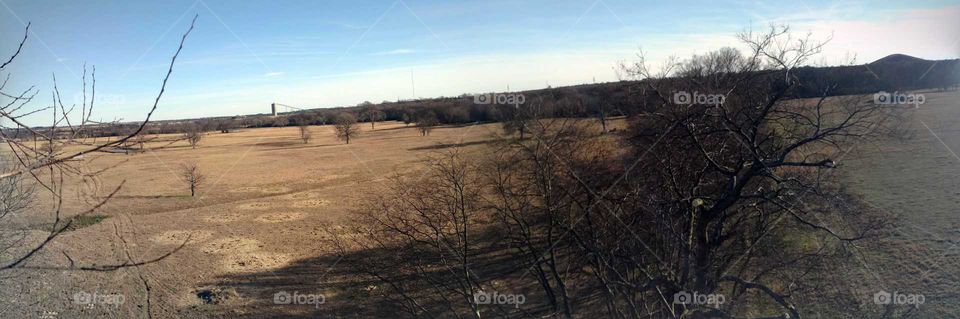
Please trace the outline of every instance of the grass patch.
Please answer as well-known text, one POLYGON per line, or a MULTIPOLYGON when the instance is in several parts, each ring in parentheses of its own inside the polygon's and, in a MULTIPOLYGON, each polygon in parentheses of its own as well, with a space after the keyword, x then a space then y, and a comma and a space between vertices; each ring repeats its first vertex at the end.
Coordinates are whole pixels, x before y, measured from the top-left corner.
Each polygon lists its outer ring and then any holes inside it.
POLYGON ((85 215, 81 216, 77 216, 72 218, 72 222, 66 231, 71 231, 94 225, 110 217, 109 216, 103 215, 85 215))
POLYGON ((783 249, 787 249, 799 252, 810 253, 816 252, 819 248, 820 244, 816 235, 809 232, 790 231, 783 235, 781 242, 783 249))

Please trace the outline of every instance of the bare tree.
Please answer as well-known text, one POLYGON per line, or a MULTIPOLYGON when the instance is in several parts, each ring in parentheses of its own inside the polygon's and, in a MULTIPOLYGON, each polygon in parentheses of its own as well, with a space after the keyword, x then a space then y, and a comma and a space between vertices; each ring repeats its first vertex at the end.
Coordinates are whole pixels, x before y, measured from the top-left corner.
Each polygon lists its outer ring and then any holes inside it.
MULTIPOLYGON (((12 218, 20 215, 32 206, 36 195, 36 188, 34 183, 23 175, 17 175, 11 177, 0 179, 0 254, 7 255, 11 250, 23 245, 25 240, 28 236, 27 231, 18 229, 10 222, 12 218)), ((4 152, 0 152, 0 173, 6 173, 17 168, 18 163, 4 152)), ((0 282, 4 281, 0 276, 0 282)))
POLYGON ((304 144, 308 144, 309 142, 312 138, 312 134, 309 129, 309 125, 305 124, 301 124, 298 126, 300 137, 304 144))
POLYGON ((439 122, 436 114, 432 111, 423 111, 417 115, 416 120, 416 126, 418 130, 421 134, 421 136, 428 136, 433 129, 439 122))
POLYGON ((57 140, 48 140, 42 143, 40 149, 46 156, 51 157, 59 156, 62 150, 63 146, 61 142, 57 140))
POLYGON ((140 150, 144 150, 144 146, 147 141, 147 138, 146 138, 144 133, 139 133, 141 134, 137 134, 134 138, 134 143, 138 146, 140 150))
POLYGON ((335 122, 335 129, 336 137, 341 140, 348 144, 350 143, 350 139, 354 137, 358 134, 360 130, 356 122, 356 117, 349 113, 341 113, 336 117, 335 122))
MULTIPOLYGON (((533 138, 528 140, 506 139, 504 144, 485 159, 479 170, 484 173, 491 196, 484 198, 496 217, 497 235, 517 249, 505 251, 532 274, 537 285, 541 288, 552 313, 568 318, 573 316, 573 301, 568 283, 572 276, 565 269, 571 265, 561 263, 560 258, 570 252, 569 242, 557 234, 566 233, 584 205, 589 205, 591 198, 583 195, 584 183, 591 184, 596 179, 611 175, 607 167, 614 167, 614 156, 604 144, 588 135, 584 124, 576 120, 554 119, 531 119, 524 128, 533 138), (567 169, 580 169, 590 175, 575 176, 567 169)), ((587 259, 589 255, 573 250, 575 255, 587 259)))
POLYGON ((371 126, 371 130, 375 130, 375 123, 384 119, 385 114, 377 108, 373 106, 368 106, 363 109, 360 114, 363 119, 370 122, 371 126))
MULTIPOLYGON (((628 289, 613 296, 620 301, 609 306, 629 314, 636 305, 647 305, 678 293, 725 294, 730 304, 738 304, 751 295, 777 305, 776 315, 799 319, 800 311, 790 298, 794 288, 775 274, 793 273, 792 283, 825 267, 828 257, 844 243, 862 239, 880 224, 852 213, 850 205, 833 200, 843 194, 826 182, 849 147, 862 139, 876 138, 890 123, 889 113, 863 96, 830 97, 837 86, 832 83, 822 87, 823 96, 813 101, 795 99, 797 89, 818 83, 804 83, 792 73, 825 45, 806 38, 792 38, 787 27, 773 27, 764 34, 744 33, 739 36, 751 51, 745 56, 732 49, 723 49, 666 67, 664 74, 672 77, 659 77, 650 73, 642 61, 627 71, 641 76, 646 91, 641 108, 651 112, 632 119, 631 132, 635 166, 624 173, 631 188, 610 190, 607 196, 601 194, 596 208, 630 228, 646 230, 626 234, 605 230, 628 239, 607 238, 605 245, 630 248, 628 255, 649 261, 638 265, 637 261, 619 258, 594 244, 582 246, 603 257, 601 266, 611 270, 603 275, 603 282, 619 282, 634 269, 643 269, 643 277, 629 279, 630 285, 644 290, 628 289), (780 234, 798 232, 820 237, 822 250, 814 252, 789 251, 770 243, 780 234), (650 197, 625 207, 618 198, 632 192, 650 197)), ((737 308, 670 303, 668 298, 657 307, 676 316, 737 316, 737 308)), ((598 238, 595 230, 577 227, 571 230, 577 238, 598 238)))
MULTIPOLYGON (((21 175, 0 179, 0 222, 5 217, 9 215, 14 215, 29 207, 32 202, 36 188, 27 182, 30 182, 21 175)), ((17 162, 5 154, 0 155, 0 173, 5 173, 16 169, 17 162)))
MULTIPOLYGON (((15 269, 48 269, 94 271, 109 271, 130 267, 137 267, 164 259, 180 249, 183 245, 162 255, 143 259, 134 259, 128 252, 126 261, 110 262, 100 262, 89 264, 74 260, 63 251, 69 265, 37 265, 28 263, 74 224, 77 218, 94 213, 114 197, 123 186, 122 182, 105 195, 97 198, 97 202, 73 212, 66 212, 62 200, 68 177, 78 175, 86 158, 126 143, 142 132, 156 110, 163 95, 177 58, 196 21, 196 15, 189 28, 181 37, 179 46, 173 55, 159 91, 143 122, 139 123, 134 131, 115 140, 99 143, 87 139, 91 130, 104 124, 91 121, 94 110, 96 87, 96 68, 89 73, 85 65, 82 78, 83 102, 67 108, 61 101, 56 77, 53 78, 53 104, 47 107, 31 108, 30 104, 39 91, 33 86, 14 94, 8 86, 9 74, 0 85, 0 93, 10 101, 0 107, 0 140, 8 146, 16 165, 4 169, 0 174, 0 185, 22 185, 10 187, 3 196, 10 196, 10 202, 5 197, 4 204, 14 208, 23 207, 22 202, 29 202, 27 192, 21 188, 26 177, 31 178, 37 189, 49 194, 53 198, 52 217, 48 234, 39 243, 31 243, 22 254, 13 255, 3 254, 0 272, 15 269), (50 127, 37 128, 22 122, 26 116, 48 111, 53 114, 50 127), (35 143, 28 143, 22 138, 24 132, 43 139, 46 145, 46 153, 35 143), (3 125, 7 121, 11 122, 12 126, 3 125), (88 87, 87 79, 92 81, 88 87), (63 217, 68 213, 72 217, 63 217)), ((27 24, 23 39, 17 49, 6 62, 0 63, 0 72, 16 60, 31 33, 27 24)), ((84 173, 83 180, 107 171, 109 167, 92 173, 84 173)), ((149 305, 145 311, 150 312, 149 305)))
POLYGON ((205 175, 201 171, 198 164, 194 163, 185 163, 180 166, 180 174, 182 179, 186 182, 188 186, 190 191, 191 197, 195 196, 197 189, 203 185, 206 180, 205 175))
MULTIPOLYGON (((519 133, 520 140, 524 139, 526 134, 529 130, 529 126, 534 117, 535 112, 532 105, 526 105, 510 106, 504 106, 500 108, 500 114, 504 117, 502 120, 502 126, 506 134, 510 134, 519 133)), ((537 102, 542 103, 542 100, 537 102)))
MULTIPOLYGON (((643 60, 622 70, 638 76, 636 101, 643 113, 631 116, 629 132, 621 139, 596 136, 577 121, 541 117, 534 106, 523 120, 524 139, 503 139, 497 149, 479 163, 464 163, 459 157, 430 166, 423 179, 401 180, 370 207, 352 230, 361 236, 350 245, 341 239, 337 246, 344 255, 348 249, 362 249, 363 272, 392 287, 392 297, 414 316, 479 317, 484 310, 467 296, 495 279, 526 287, 538 287, 546 304, 540 313, 523 313, 524 317, 578 317, 590 314, 576 305, 596 304, 604 316, 614 318, 801 318, 803 305, 815 302, 801 293, 817 280, 835 280, 828 271, 840 263, 852 264, 850 246, 884 225, 837 185, 832 176, 844 154, 860 140, 879 138, 897 124, 886 109, 865 96, 831 96, 836 84, 807 83, 791 73, 822 48, 822 43, 791 37, 786 28, 776 27, 762 34, 745 33, 740 36, 750 50, 746 55, 728 48, 668 65, 658 75, 648 71, 643 60), (690 304, 674 299, 687 293, 726 295, 724 304, 690 304), (798 99, 797 90, 825 84, 820 99, 798 99), (472 270, 493 264, 508 274, 472 274, 472 270), (797 236, 816 243, 811 247, 796 247, 784 244, 797 236), (491 240, 486 243, 476 234, 487 234, 491 240), (694 93, 716 96, 687 98, 694 93)), ((837 300, 852 300, 858 297, 839 290, 837 300)))
POLYGON ((570 97, 566 97, 557 102, 562 108, 579 109, 584 106, 589 110, 600 124, 601 126, 601 134, 607 134, 610 130, 608 126, 612 108, 608 101, 608 97, 603 95, 597 96, 592 96, 577 94, 575 92, 575 95, 570 97))
POLYGON ((200 142, 203 138, 204 134, 202 130, 199 125, 193 124, 192 123, 186 128, 186 132, 183 133, 183 139, 187 141, 191 147, 195 149, 200 142))
POLYGON ((349 232, 361 235, 357 240, 348 241, 343 237, 344 233, 328 228, 336 248, 343 254, 350 249, 389 251, 393 253, 377 256, 366 256, 361 260, 346 261, 356 265, 362 273, 388 284, 402 300, 402 307, 416 317, 482 317, 475 295, 483 291, 484 283, 471 268, 475 264, 473 258, 477 253, 475 228, 484 217, 478 192, 480 185, 476 171, 455 150, 431 159, 427 175, 417 179, 394 176, 391 185, 386 193, 373 199, 357 212, 359 218, 349 226, 349 232), (434 300, 441 300, 447 306, 432 311, 423 306, 434 300))
POLYGON ((216 129, 222 133, 229 133, 235 129, 237 125, 235 121, 231 118, 224 118, 216 121, 216 129))

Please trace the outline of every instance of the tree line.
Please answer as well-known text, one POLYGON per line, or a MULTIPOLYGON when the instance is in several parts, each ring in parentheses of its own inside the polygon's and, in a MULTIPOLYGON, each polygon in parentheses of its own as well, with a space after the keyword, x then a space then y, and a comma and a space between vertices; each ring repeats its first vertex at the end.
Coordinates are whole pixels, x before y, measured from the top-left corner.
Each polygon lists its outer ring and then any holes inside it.
MULTIPOLYGON (((507 132, 491 142, 493 150, 476 154, 454 149, 431 157, 426 172, 413 176, 394 175, 390 184, 361 203, 350 226, 327 229, 343 265, 381 284, 383 302, 411 317, 481 318, 486 317, 732 318, 799 318, 812 314, 840 317, 849 314, 891 315, 911 310, 877 307, 853 288, 859 280, 831 272, 839 264, 856 265, 850 246, 876 235, 887 223, 836 183, 837 164, 855 144, 891 137, 903 123, 903 110, 873 103, 871 95, 837 96, 839 83, 808 81, 794 70, 820 52, 824 44, 805 38, 792 38, 786 27, 775 27, 764 33, 743 33, 738 36, 750 51, 723 49, 653 69, 642 59, 621 69, 639 80, 627 118, 629 128, 616 134, 601 134, 596 121, 547 115, 558 110, 519 109, 507 132), (678 92, 725 92, 724 103, 679 103, 671 97, 678 92), (525 305, 510 304, 516 295, 524 295, 525 305), (821 92, 817 98, 799 99, 811 91, 821 92), (508 296, 491 302, 488 296, 508 296)), ((531 106, 551 105, 534 100, 531 106)))

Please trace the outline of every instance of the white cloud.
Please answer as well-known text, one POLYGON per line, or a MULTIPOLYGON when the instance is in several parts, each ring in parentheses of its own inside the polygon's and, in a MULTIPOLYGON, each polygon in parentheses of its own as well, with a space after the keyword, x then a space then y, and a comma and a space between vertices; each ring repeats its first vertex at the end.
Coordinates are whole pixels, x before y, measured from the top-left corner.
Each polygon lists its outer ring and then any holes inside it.
POLYGON ((364 26, 347 23, 338 22, 334 21, 327 21, 326 23, 331 24, 329 25, 334 25, 347 29, 351 29, 355 30, 362 29, 366 29, 370 27, 368 26, 364 26))
POLYGON ((281 76, 285 74, 285 72, 269 72, 263 75, 266 77, 274 77, 281 76))
POLYGON ((375 56, 392 55, 398 55, 411 54, 416 52, 415 50, 407 49, 397 49, 393 50, 373 53, 369 54, 375 56))
MULTIPOLYGON (((186 105, 210 105, 209 114, 265 113, 269 111, 269 103, 275 102, 304 107, 324 107, 352 105, 365 100, 374 101, 412 98, 411 69, 416 87, 416 97, 454 96, 465 93, 504 91, 508 85, 512 91, 569 85, 617 80, 614 69, 618 61, 632 61, 641 47, 654 67, 673 54, 682 58, 727 46, 743 48, 734 35, 726 31, 705 34, 644 34, 620 44, 577 50, 534 52, 523 54, 495 54, 459 57, 415 65, 383 69, 365 70, 340 74, 319 74, 308 77, 291 78, 283 84, 254 84, 248 87, 177 96, 167 101, 172 105, 185 105, 181 110, 173 109, 169 114, 182 118, 182 112, 191 110, 186 105)), ((893 53, 901 53, 928 59, 957 58, 960 35, 960 5, 936 9, 919 9, 882 12, 868 12, 870 16, 883 16, 887 19, 869 19, 853 14, 842 13, 836 8, 826 8, 821 12, 792 13, 788 16, 765 20, 791 23, 798 37, 809 31, 816 38, 833 37, 822 53, 809 62, 825 61, 836 64, 855 53, 859 63, 867 63, 893 53)), ((398 49, 371 54, 378 55, 412 54, 415 50, 398 49)))
POLYGON ((960 39, 960 4, 933 9, 920 9, 871 11, 867 9, 863 15, 867 18, 842 19, 833 14, 823 14, 824 19, 800 22, 793 25, 795 31, 809 32, 823 40, 832 34, 832 38, 821 55, 828 60, 839 59, 845 55, 854 54, 858 57, 857 63, 868 63, 891 54, 900 53, 926 59, 949 59, 958 58, 957 44, 960 39))
POLYGON ((542 88, 549 84, 554 87, 592 82, 595 76, 597 82, 616 81, 616 76, 613 71, 616 61, 629 57, 634 51, 627 46, 619 50, 578 51, 555 53, 474 56, 445 60, 427 64, 339 74, 329 74, 289 79, 283 83, 270 83, 213 91, 201 91, 171 96, 164 102, 168 106, 157 115, 161 118, 180 118, 197 111, 198 115, 225 115, 263 113, 268 112, 270 103, 274 102, 308 108, 354 105, 365 100, 374 101, 408 99, 412 98, 411 75, 412 71, 418 97, 454 96, 466 93, 504 91, 509 84, 510 90, 522 90, 542 88), (207 105, 202 111, 190 105, 207 105))

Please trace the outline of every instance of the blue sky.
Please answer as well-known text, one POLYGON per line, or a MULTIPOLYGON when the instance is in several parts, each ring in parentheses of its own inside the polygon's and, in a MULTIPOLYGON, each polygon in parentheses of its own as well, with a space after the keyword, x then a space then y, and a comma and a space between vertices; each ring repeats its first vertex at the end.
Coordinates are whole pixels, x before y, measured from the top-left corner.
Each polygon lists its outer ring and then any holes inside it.
MULTIPOLYGON (((515 90, 616 80, 614 68, 618 61, 630 61, 641 47, 653 60, 704 52, 724 46, 738 46, 734 34, 747 28, 762 28, 771 23, 788 23, 800 34, 811 32, 817 37, 834 36, 818 63, 838 64, 855 54, 858 62, 868 62, 894 52, 932 59, 957 58, 960 51, 960 6, 957 1, 838 2, 834 1, 717 1, 713 2, 593 0, 573 1, 424 1, 420 0, 352 1, 86 1, 0 0, 0 56, 7 56, 18 42, 25 22, 32 22, 31 37, 17 63, 6 70, 12 74, 10 87, 20 90, 36 83, 45 97, 52 88, 51 74, 56 74, 65 103, 71 103, 79 90, 83 63, 97 66, 98 118, 133 120, 142 119, 160 85, 167 64, 192 16, 200 16, 182 54, 156 118, 165 119, 267 112, 272 101, 311 108, 350 105, 366 100, 375 101, 505 90, 507 86, 515 90)), ((30 124, 45 124, 50 114, 30 117, 30 124)), ((35 103, 36 108, 49 105, 49 97, 35 103)))

